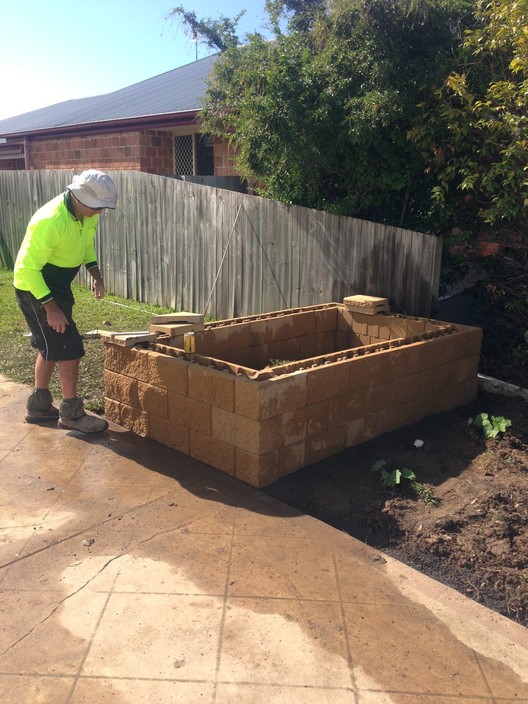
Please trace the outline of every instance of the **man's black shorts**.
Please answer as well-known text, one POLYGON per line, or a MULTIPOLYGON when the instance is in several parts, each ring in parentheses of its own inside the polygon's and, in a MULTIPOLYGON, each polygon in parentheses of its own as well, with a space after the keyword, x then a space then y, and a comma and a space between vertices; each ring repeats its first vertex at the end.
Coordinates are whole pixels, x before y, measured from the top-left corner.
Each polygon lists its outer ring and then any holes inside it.
POLYGON ((82 339, 72 318, 72 310, 73 304, 69 301, 60 300, 55 296, 55 300, 66 316, 68 323, 65 333, 59 333, 53 330, 48 324, 45 309, 30 292, 15 289, 16 297, 20 308, 26 320, 32 335, 31 344, 34 348, 38 349, 45 361, 65 361, 79 359, 84 356, 85 352, 82 339))

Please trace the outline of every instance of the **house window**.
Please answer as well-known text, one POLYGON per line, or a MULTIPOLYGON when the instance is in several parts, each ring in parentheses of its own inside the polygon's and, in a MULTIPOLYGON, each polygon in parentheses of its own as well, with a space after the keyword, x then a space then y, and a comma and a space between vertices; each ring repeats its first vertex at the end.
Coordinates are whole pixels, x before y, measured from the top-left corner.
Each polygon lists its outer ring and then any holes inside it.
POLYGON ((214 175, 214 167, 213 138, 209 136, 195 133, 190 135, 179 135, 175 137, 174 145, 175 159, 175 175, 214 175))

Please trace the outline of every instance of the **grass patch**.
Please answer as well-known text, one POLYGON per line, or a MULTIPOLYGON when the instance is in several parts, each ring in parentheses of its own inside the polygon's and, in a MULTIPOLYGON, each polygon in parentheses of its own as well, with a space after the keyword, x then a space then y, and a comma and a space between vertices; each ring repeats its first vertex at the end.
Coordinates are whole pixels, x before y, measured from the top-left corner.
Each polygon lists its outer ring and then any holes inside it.
MULTIPOLYGON (((12 283, 13 275, 11 270, 0 269, 0 309, 2 313, 0 317, 0 373, 13 380, 33 387, 34 379, 34 364, 36 353, 30 344, 30 338, 26 336, 28 329, 23 316, 17 304, 12 283)), ((110 295, 99 301, 94 299, 90 290, 75 284, 72 286, 76 302, 73 316, 81 335, 91 330, 136 331, 148 330, 150 315, 174 312, 170 309, 129 300, 110 295)), ((84 400, 87 409, 102 413, 104 396, 103 387, 103 350, 101 340, 85 340, 86 354, 81 363, 78 393, 84 400)), ((55 398, 61 399, 61 389, 56 372, 49 387, 55 398)))

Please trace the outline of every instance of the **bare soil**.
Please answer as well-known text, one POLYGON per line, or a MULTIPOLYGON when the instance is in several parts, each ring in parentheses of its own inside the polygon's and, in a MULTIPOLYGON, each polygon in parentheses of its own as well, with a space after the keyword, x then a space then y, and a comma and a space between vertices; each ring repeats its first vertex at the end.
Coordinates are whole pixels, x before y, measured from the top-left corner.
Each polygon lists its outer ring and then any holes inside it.
POLYGON ((528 408, 524 399, 480 392, 475 402, 450 412, 436 415, 343 452, 279 480, 265 491, 288 504, 333 526, 385 552, 488 607, 528 627, 528 408), (372 467, 379 460, 385 460, 387 470, 407 468, 414 472, 422 490, 419 497, 407 478, 394 488, 387 488, 372 467), (496 439, 486 439, 481 429, 467 422, 483 412, 511 420, 512 426, 496 439), (424 443, 421 447, 414 446, 417 439, 424 443))

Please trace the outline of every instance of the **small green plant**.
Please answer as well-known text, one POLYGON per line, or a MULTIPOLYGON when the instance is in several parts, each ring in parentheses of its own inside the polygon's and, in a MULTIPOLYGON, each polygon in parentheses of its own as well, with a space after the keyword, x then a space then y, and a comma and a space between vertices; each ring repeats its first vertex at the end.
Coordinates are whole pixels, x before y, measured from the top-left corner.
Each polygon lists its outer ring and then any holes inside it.
POLYGON ((490 416, 486 413, 481 413, 473 419, 472 424, 477 427, 481 427, 484 435, 486 439, 495 438, 502 432, 503 434, 507 428, 511 426, 511 420, 507 419, 502 416, 490 416))
POLYGON ((408 468, 396 469, 389 471, 385 468, 387 464, 385 460, 379 460, 372 465, 371 470, 375 472, 379 472, 381 481, 386 488, 394 488, 402 483, 402 480, 407 480, 412 490, 418 498, 428 504, 436 505, 440 502, 434 495, 431 489, 417 480, 416 474, 408 468))
POLYGON ((385 468, 386 464, 386 460, 379 460, 372 465, 371 471, 379 472, 382 483, 388 488, 393 488, 401 483, 402 478, 412 481, 416 479, 416 475, 413 471, 406 468, 400 469, 395 469, 389 472, 385 468))

